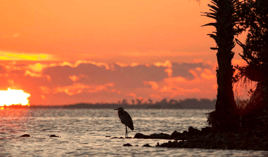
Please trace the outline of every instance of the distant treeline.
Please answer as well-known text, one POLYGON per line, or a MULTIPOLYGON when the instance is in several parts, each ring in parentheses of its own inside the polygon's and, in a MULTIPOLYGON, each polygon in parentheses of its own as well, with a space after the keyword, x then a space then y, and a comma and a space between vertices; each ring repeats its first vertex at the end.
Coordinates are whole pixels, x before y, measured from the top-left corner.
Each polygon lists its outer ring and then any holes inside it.
POLYGON ((33 105, 28 107, 31 108, 67 108, 65 109, 74 108, 114 108, 121 107, 125 108, 146 109, 196 109, 215 109, 215 106, 216 100, 202 99, 199 100, 194 98, 193 99, 189 99, 181 100, 178 101, 173 99, 167 100, 169 99, 163 99, 160 101, 153 102, 150 98, 148 101, 144 101, 144 103, 142 99, 131 100, 133 101, 130 103, 125 99, 116 103, 94 103, 96 104, 88 103, 80 103, 67 105, 57 106, 41 106, 33 105))

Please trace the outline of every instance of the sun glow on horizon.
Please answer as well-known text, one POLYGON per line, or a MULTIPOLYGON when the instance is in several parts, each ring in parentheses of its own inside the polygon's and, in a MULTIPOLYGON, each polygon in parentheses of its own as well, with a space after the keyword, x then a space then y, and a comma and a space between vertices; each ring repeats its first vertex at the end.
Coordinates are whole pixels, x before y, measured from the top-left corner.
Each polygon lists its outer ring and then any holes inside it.
POLYGON ((48 54, 31 53, 27 53, 19 52, 21 53, 15 52, 11 52, 1 51, 0 49, 0 60, 10 60, 15 61, 20 60, 37 61, 42 61, 53 60, 56 59, 52 56, 54 55, 48 54))
POLYGON ((4 106, 4 105, 8 106, 13 105, 25 105, 29 106, 29 102, 28 97, 30 97, 30 94, 28 93, 26 93, 22 90, 12 89, 8 88, 7 90, 0 90, 0 106, 4 106))

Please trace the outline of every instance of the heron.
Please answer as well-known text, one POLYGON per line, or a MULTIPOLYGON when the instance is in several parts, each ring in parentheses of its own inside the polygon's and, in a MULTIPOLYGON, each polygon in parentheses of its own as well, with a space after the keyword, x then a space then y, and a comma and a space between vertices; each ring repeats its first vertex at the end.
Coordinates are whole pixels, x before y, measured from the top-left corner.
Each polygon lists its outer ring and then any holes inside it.
POLYGON ((122 123, 125 124, 126 131, 125 136, 126 138, 127 136, 127 132, 128 134, 127 127, 129 127, 133 132, 134 128, 133 123, 131 116, 128 114, 129 113, 125 111, 123 107, 120 107, 113 110, 118 110, 118 115, 122 123))

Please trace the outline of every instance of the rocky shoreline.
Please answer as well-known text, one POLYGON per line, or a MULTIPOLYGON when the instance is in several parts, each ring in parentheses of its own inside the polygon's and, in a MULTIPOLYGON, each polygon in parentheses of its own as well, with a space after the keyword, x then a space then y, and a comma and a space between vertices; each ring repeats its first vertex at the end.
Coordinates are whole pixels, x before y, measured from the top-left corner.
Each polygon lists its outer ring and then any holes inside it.
POLYGON ((158 134, 144 135, 138 132, 133 138, 148 139, 171 139, 166 143, 161 144, 157 143, 156 147, 179 148, 192 148, 215 149, 224 149, 247 150, 268 150, 268 139, 267 128, 243 129, 238 131, 226 132, 217 132, 213 131, 210 127, 203 128, 199 130, 189 126, 188 131, 181 132, 174 131, 171 135, 163 133, 158 134))

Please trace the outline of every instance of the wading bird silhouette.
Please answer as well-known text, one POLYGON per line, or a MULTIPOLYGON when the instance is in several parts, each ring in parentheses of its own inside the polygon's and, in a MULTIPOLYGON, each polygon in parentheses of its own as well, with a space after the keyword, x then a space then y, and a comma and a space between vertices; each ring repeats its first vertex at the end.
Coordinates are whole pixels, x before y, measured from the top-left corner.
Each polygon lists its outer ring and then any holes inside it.
POLYGON ((133 131, 134 129, 133 122, 131 116, 125 111, 124 110, 122 107, 120 107, 113 110, 118 110, 118 115, 122 123, 125 124, 126 130, 125 137, 127 137, 127 132, 128 134, 127 130, 127 126, 128 127, 133 131))

